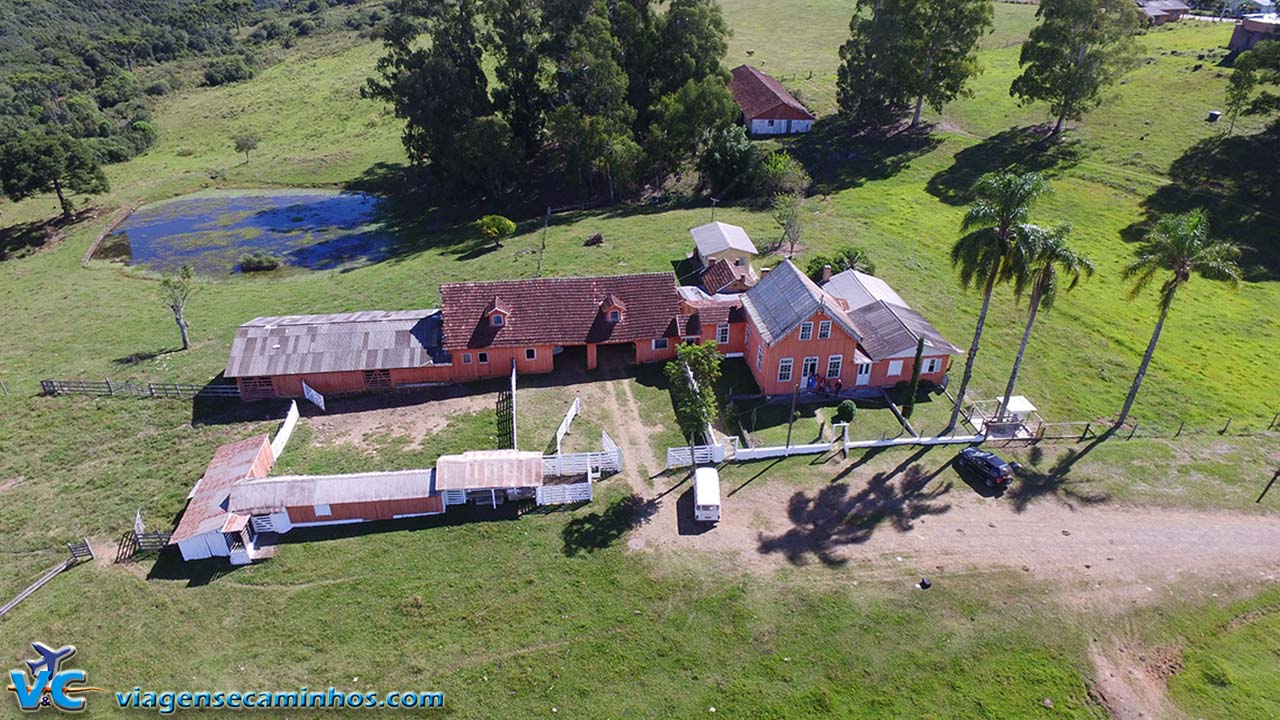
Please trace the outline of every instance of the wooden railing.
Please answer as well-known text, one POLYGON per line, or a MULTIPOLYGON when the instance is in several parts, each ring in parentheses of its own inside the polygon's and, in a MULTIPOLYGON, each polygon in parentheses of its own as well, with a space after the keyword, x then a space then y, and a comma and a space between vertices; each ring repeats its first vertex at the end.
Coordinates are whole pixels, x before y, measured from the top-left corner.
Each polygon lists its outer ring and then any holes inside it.
POLYGON ((40 380, 42 394, 50 396, 55 395, 129 396, 142 397, 239 397, 240 393, 237 385, 213 384, 203 385, 179 383, 145 383, 74 380, 40 380))

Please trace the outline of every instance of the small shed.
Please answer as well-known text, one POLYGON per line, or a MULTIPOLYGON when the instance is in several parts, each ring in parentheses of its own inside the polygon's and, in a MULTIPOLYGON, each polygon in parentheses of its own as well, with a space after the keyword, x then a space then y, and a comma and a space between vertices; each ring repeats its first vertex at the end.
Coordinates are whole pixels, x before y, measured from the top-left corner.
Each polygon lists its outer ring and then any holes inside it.
POLYGON ((443 501, 433 489, 431 469, 310 476, 278 476, 237 483, 231 490, 227 508, 231 513, 259 517, 269 517, 272 531, 281 533, 300 527, 368 522, 436 514, 444 511, 443 501))
POLYGON ((448 506, 468 501, 495 506, 509 500, 523 500, 533 498, 543 483, 543 459, 541 453, 512 450, 495 450, 491 451, 471 451, 456 455, 446 455, 438 459, 435 471, 435 488, 444 495, 448 506))
POLYGON ((781 135, 810 132, 816 117, 773 77, 750 65, 742 65, 732 70, 731 91, 735 100, 740 107, 749 132, 753 135, 781 135))
POLYGON ((733 267, 749 269, 752 258, 759 252, 743 227, 716 221, 690 229, 694 242, 696 259, 702 268, 709 268, 721 259, 728 261, 733 267))
POLYGON ((245 479, 266 477, 274 465, 275 459, 268 436, 262 435, 219 447, 189 496, 188 503, 170 540, 171 545, 176 544, 184 560, 198 560, 213 557, 231 557, 233 547, 245 546, 245 526, 234 524, 228 516, 227 503, 232 487, 245 479))

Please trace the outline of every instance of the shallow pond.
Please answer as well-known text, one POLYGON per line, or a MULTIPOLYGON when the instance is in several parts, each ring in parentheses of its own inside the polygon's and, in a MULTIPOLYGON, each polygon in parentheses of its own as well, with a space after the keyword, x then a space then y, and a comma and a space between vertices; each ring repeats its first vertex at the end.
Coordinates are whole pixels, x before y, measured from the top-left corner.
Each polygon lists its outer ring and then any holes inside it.
POLYGON ((196 193, 140 207, 102 243, 101 257, 127 260, 130 265, 147 267, 156 271, 168 271, 189 263, 201 274, 212 275, 238 272, 241 255, 259 251, 280 256, 287 266, 316 270, 343 269, 388 258, 396 238, 379 222, 379 200, 372 195, 329 191, 291 190, 287 191, 225 191, 196 193))

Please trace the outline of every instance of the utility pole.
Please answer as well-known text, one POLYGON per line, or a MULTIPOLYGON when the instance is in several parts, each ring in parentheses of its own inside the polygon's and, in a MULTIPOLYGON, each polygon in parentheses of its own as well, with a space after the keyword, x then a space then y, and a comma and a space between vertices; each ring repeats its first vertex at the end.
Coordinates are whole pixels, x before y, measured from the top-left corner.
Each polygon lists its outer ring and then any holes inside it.
POLYGON ((541 246, 538 258, 536 277, 541 277, 542 264, 545 253, 546 241, 549 222, 551 215, 552 209, 549 205, 544 216, 544 225, 541 238, 541 246))
POLYGON ((791 400, 789 416, 788 417, 788 427, 786 445, 787 450, 786 455, 789 456, 789 450, 791 443, 793 425, 796 413, 796 400, 800 391, 800 384, 797 384, 791 400))
POLYGON ((715 197, 710 197, 711 205, 711 222, 715 222, 715 213, 716 207, 720 201, 720 199, 715 197))

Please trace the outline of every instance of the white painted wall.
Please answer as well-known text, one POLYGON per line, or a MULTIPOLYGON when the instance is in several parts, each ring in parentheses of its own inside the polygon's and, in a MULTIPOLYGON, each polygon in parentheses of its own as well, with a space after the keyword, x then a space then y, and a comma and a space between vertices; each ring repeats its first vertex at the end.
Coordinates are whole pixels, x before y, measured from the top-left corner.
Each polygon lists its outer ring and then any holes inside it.
POLYGON ((784 120, 773 120, 771 125, 769 119, 754 119, 751 124, 750 131, 752 135, 777 135, 806 133, 812 130, 813 121, 808 120, 794 120, 790 121, 784 120))

